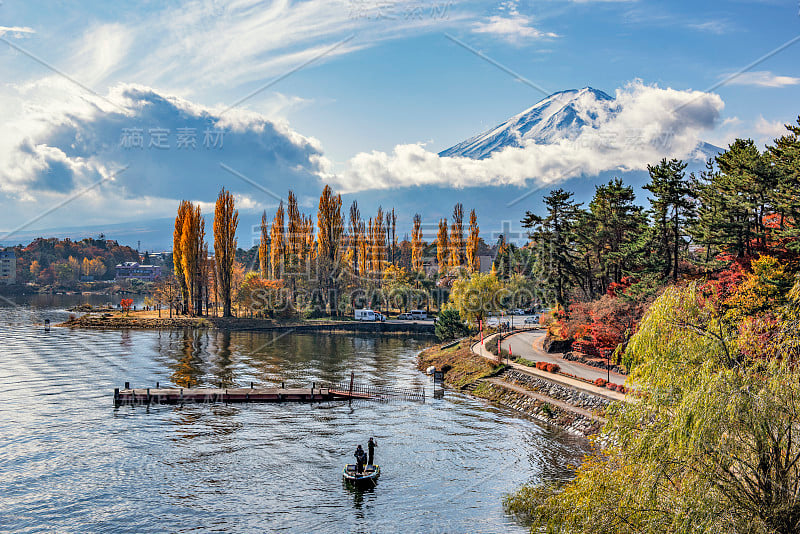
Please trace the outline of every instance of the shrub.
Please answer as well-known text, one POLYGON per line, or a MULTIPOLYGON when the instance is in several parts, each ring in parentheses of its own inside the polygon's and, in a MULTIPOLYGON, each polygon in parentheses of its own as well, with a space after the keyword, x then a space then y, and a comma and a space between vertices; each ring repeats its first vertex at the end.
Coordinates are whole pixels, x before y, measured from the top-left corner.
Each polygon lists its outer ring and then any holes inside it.
POLYGON ((597 378, 594 382, 595 385, 599 387, 604 387, 607 383, 607 381, 606 380, 601 378, 597 378))
POLYGON ((551 364, 547 364, 546 368, 547 372, 553 373, 557 373, 560 369, 560 368, 561 367, 556 364, 550 363, 551 364))
POLYGON ((626 393, 626 388, 623 386, 625 385, 618 385, 616 389, 618 393, 619 392, 622 393, 626 393))
POLYGON ((618 385, 612 382, 607 382, 605 387, 610 390, 615 391, 618 385))
POLYGON ((460 315, 459 311, 453 308, 446 308, 439 313, 435 328, 435 332, 438 338, 442 341, 446 341, 456 339, 464 336, 468 334, 468 329, 460 315))

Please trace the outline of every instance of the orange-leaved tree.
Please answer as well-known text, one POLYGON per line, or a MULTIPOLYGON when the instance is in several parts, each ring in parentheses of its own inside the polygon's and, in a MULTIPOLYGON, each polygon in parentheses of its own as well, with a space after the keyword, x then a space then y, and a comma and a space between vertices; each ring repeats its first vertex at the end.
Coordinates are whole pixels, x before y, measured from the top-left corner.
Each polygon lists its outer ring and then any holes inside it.
POLYGON ((223 317, 232 317, 231 281, 237 245, 236 232, 238 225, 238 212, 235 208, 233 195, 223 188, 220 193, 216 202, 213 232, 214 232, 214 242, 216 277, 218 285, 218 294, 223 303, 223 317))

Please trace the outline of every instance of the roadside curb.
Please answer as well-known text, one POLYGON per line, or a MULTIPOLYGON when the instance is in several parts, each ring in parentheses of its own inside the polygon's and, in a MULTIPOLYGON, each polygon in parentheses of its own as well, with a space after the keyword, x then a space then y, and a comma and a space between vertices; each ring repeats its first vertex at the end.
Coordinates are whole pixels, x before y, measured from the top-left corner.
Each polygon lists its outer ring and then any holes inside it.
MULTIPOLYGON (((587 383, 580 380, 552 373, 550 373, 526 366, 510 361, 509 366, 514 369, 521 372, 565 386, 613 401, 622 401, 626 400, 626 396, 622 393, 616 392, 587 383)), ((470 346, 472 352, 477 355, 490 360, 496 361, 496 357, 490 353, 482 346, 480 340, 470 346)), ((484 343, 494 338, 500 334, 494 334, 484 339, 484 343)))

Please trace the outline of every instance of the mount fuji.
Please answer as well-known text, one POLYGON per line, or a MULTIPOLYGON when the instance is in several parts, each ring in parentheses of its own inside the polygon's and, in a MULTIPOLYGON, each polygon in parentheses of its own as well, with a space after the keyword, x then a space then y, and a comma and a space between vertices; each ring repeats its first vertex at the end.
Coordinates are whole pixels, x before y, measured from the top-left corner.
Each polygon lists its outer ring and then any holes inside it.
MULTIPOLYGON (((617 115, 621 109, 615 98, 602 91, 589 87, 577 90, 567 90, 555 93, 545 98, 534 105, 493 128, 439 152, 440 157, 465 157, 475 159, 485 159, 507 147, 521 147, 530 142, 540 145, 551 144, 565 139, 574 141, 585 128, 597 129, 603 123, 617 115)), ((707 143, 700 143, 690 158, 704 161, 720 153, 721 149, 707 143)))

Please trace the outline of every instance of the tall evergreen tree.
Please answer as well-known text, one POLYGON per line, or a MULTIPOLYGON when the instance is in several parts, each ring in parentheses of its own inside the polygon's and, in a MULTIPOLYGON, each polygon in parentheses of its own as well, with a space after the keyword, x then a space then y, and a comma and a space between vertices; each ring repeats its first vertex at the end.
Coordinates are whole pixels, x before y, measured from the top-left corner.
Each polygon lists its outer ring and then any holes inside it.
MULTIPOLYGON (((615 178, 607 183, 596 187, 595 195, 589 205, 590 211, 589 223, 595 248, 595 257, 599 271, 598 276, 598 288, 600 293, 605 293, 610 283, 614 282, 619 283, 623 277, 623 273, 631 267, 627 253, 628 247, 636 238, 645 220, 641 207, 634 205, 635 195, 632 187, 623 185, 621 179, 615 178)), ((590 286, 590 293, 594 292, 590 286)))
POLYGON ((572 193, 559 188, 552 191, 543 199, 547 210, 547 216, 541 217, 528 211, 522 221, 523 227, 531 229, 530 236, 536 245, 537 260, 541 265, 539 271, 548 279, 541 281, 551 285, 556 302, 563 307, 567 307, 569 290, 579 281, 580 275, 579 259, 575 253, 576 227, 581 216, 581 204, 575 202, 572 193))
POLYGON ((769 159, 774 166, 777 174, 777 183, 774 192, 775 209, 779 216, 778 237, 782 239, 786 248, 796 253, 800 252, 800 115, 797 120, 797 125, 786 125, 787 134, 775 140, 774 145, 767 147, 769 159))
POLYGON ((654 225, 656 227, 658 256, 662 257, 663 275, 666 279, 671 274, 674 281, 678 279, 681 248, 686 247, 686 228, 696 216, 695 207, 692 197, 692 190, 690 181, 686 179, 685 170, 688 164, 676 159, 669 160, 665 158, 656 166, 647 165, 651 181, 643 187, 654 195, 650 200, 654 225))

